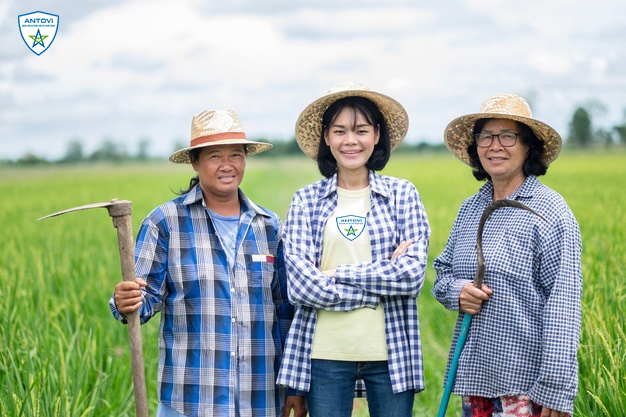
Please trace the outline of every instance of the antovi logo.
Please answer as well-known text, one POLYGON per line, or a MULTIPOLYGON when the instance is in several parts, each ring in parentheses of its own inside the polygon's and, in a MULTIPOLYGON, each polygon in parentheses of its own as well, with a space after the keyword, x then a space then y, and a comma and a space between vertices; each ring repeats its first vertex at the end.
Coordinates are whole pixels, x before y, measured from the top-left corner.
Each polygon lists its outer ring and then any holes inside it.
POLYGON ((26 44, 36 55, 40 55, 48 49, 56 37, 60 16, 42 12, 34 12, 18 16, 18 20, 20 32, 23 39, 26 44))
POLYGON ((346 216, 336 217, 337 226, 341 234, 346 238, 351 241, 359 237, 365 228, 366 224, 366 217, 350 215, 346 216))

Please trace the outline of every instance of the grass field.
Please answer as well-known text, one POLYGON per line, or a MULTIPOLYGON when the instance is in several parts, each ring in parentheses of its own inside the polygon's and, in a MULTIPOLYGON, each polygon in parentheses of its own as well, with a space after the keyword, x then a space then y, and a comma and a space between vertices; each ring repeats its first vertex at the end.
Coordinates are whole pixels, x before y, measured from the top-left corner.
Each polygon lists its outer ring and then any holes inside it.
MULTIPOLYGON (((25 170, 0 168, 0 243, 0 416, 132 416, 134 410, 126 328, 114 321, 106 304, 120 275, 116 233, 105 209, 91 210, 35 223, 37 217, 73 206, 117 198, 132 200, 135 234, 143 217, 155 206, 174 197, 172 191, 185 186, 192 173, 190 166, 158 165, 46 168, 25 170)), ((584 286, 582 339, 579 352, 580 383, 575 415, 622 417, 626 408, 626 235, 626 153, 600 155, 566 154, 556 161, 542 181, 563 195, 578 219, 582 231, 584 286)), ((415 157, 395 156, 384 173, 412 180, 422 195, 432 229, 429 263, 441 252, 461 202, 480 188, 467 167, 447 155, 415 157)), ((441 383, 456 314, 443 309, 430 294, 435 275, 431 267, 419 301, 427 389, 416 397, 414 416, 435 416, 442 390, 441 383)), ((319 178, 313 163, 305 159, 279 160, 255 159, 250 157, 243 189, 252 199, 284 216, 294 190, 319 178)), ((152 414, 156 407, 157 338, 158 318, 143 327, 148 393, 152 414)), ((459 399, 454 398, 447 415, 459 416, 459 399)), ((366 406, 359 401, 354 415, 367 416, 366 406)))

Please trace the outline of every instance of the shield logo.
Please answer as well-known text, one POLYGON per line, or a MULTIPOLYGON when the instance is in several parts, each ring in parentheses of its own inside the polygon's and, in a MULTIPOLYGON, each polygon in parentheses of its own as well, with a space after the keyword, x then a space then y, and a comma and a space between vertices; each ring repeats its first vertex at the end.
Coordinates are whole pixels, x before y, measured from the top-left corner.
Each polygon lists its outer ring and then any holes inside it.
POLYGON ((366 217, 349 215, 347 216, 342 216, 336 218, 337 227, 342 235, 349 240, 352 241, 359 237, 365 228, 366 224, 366 217))
POLYGON ((35 12, 18 16, 18 22, 21 35, 26 44, 36 55, 40 55, 48 49, 56 37, 60 16, 42 12, 35 12))

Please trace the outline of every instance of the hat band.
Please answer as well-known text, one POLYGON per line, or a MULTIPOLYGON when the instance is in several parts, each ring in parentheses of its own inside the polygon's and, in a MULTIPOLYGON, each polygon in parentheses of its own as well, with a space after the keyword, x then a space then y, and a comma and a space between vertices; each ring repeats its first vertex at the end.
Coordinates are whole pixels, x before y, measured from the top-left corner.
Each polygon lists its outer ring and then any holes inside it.
POLYGON ((206 143, 208 143, 226 139, 246 139, 245 132, 223 132, 225 133, 220 133, 199 137, 191 140, 190 146, 193 147, 206 143))

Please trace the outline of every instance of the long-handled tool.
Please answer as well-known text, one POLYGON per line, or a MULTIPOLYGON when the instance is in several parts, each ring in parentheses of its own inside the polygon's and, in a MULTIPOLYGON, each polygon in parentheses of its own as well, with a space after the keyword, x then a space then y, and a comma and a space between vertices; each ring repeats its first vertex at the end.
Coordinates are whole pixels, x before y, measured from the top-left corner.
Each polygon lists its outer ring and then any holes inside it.
MULTIPOLYGON (((477 232, 477 269, 473 285, 477 288, 481 289, 485 272, 485 263, 482 248, 482 234, 485 222, 492 213, 498 209, 505 207, 511 207, 523 209, 531 212, 545 220, 545 218, 532 209, 522 203, 514 200, 502 199, 494 202, 485 209, 480 220, 477 232)), ((443 396, 440 405, 437 417, 444 417, 446 413, 447 408, 455 380, 459 360, 465 344, 466 338, 468 334, 473 316, 468 313, 462 313, 464 317, 453 357, 448 374, 443 396)))
MULTIPOLYGON (((106 207, 113 221, 114 226, 117 230, 123 281, 136 282, 134 259, 134 246, 131 219, 131 201, 113 199, 108 202, 90 204, 72 208, 45 216, 37 220, 56 216, 74 211, 106 207)), ((140 323, 138 311, 125 314, 127 319, 130 342, 133 384, 134 388, 136 416, 141 417, 148 417, 148 410, 144 366, 140 323)))

